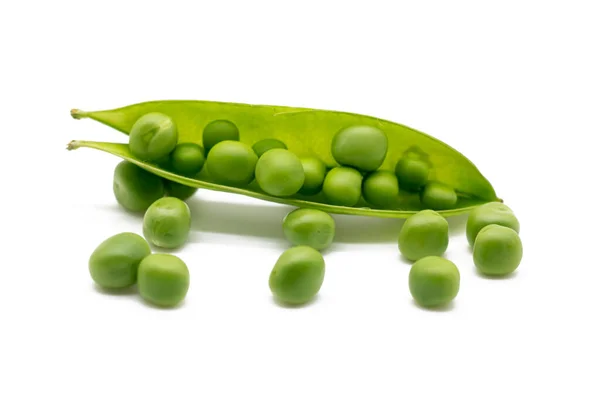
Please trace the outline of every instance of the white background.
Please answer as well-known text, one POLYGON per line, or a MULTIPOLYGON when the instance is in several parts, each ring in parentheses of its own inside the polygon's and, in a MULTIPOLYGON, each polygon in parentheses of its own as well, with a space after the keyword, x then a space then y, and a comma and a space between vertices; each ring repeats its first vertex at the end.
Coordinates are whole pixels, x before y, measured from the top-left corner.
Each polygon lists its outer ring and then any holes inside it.
POLYGON ((429 398, 524 399, 546 398, 597 399, 599 346, 598 177, 598 137, 600 125, 600 15, 595 1, 414 2, 246 1, 147 2, 143 1, 4 1, 0 7, 0 88, 2 188, 0 303, 0 398, 5 399, 425 399, 429 398), (126 141, 126 136, 91 121, 73 121, 68 114, 73 107, 96 111, 156 99, 198 99, 313 107, 362 113, 400 122, 438 137, 468 156, 480 169, 521 220, 524 257, 518 272, 508 279, 486 279, 476 274, 464 233, 464 218, 453 218, 451 243, 447 255, 461 268, 461 290, 451 309, 437 313, 415 307, 406 285, 410 266, 400 259, 396 242, 401 221, 337 216, 337 239, 326 257, 327 276, 317 301, 303 308, 283 308, 273 302, 266 281, 276 259, 286 247, 280 221, 290 208, 201 190, 190 203, 194 219, 191 241, 177 253, 191 268, 191 287, 184 305, 172 311, 148 307, 133 293, 117 296, 102 293, 94 287, 87 270, 88 256, 104 238, 122 231, 141 232, 141 219, 119 209, 111 193, 114 156, 86 149, 67 152, 64 147, 72 139, 126 141))

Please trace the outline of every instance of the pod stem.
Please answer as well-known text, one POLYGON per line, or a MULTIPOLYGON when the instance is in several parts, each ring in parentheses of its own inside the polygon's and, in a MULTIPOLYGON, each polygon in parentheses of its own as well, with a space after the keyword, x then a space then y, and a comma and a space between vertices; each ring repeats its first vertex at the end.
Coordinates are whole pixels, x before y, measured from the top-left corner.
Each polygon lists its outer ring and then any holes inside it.
POLYGON ((75 119, 79 119, 86 118, 88 117, 88 113, 82 110, 78 109, 71 109, 70 114, 71 112, 71 116, 75 119))
POLYGON ((82 143, 81 142, 76 140, 72 140, 72 141, 68 143, 67 148, 67 150, 72 151, 70 150, 75 150, 81 147, 82 143))

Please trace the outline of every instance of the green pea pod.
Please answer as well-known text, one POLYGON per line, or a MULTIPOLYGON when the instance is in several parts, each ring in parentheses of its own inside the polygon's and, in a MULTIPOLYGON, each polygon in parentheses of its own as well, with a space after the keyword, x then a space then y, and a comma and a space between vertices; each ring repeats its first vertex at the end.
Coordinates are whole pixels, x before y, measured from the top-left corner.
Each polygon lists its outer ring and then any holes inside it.
MULTIPOLYGON (((176 123, 179 134, 179 142, 191 142, 202 143, 202 132, 205 126, 212 121, 222 119, 232 121, 239 128, 240 141, 251 146, 260 140, 271 138, 280 140, 299 157, 315 157, 323 161, 329 169, 338 165, 331 154, 332 137, 342 128, 354 125, 369 125, 377 127, 388 135, 388 152, 380 169, 393 171, 399 158, 411 153, 417 153, 424 157, 431 166, 430 179, 447 185, 455 189, 459 196, 457 204, 451 209, 438 211, 443 217, 470 212, 476 206, 493 201, 499 201, 491 184, 467 158, 446 144, 430 136, 403 125, 369 116, 343 112, 281 106, 257 105, 204 101, 181 101, 171 100, 140 103, 112 110, 86 112, 75 109, 70 112, 74 119, 90 118, 128 134, 137 119, 150 112, 159 112, 170 116, 176 123)), ((129 161, 161 177, 189 186, 244 195, 273 202, 317 209, 332 213, 397 218, 406 218, 422 209, 420 202, 406 192, 406 199, 393 209, 373 209, 363 202, 353 207, 328 205, 321 194, 307 196, 299 194, 289 197, 277 197, 266 194, 254 183, 244 188, 228 186, 216 183, 204 172, 194 179, 172 173, 155 163, 141 161, 132 155, 127 144, 81 141, 72 141, 67 149, 86 147, 104 151, 129 161)))

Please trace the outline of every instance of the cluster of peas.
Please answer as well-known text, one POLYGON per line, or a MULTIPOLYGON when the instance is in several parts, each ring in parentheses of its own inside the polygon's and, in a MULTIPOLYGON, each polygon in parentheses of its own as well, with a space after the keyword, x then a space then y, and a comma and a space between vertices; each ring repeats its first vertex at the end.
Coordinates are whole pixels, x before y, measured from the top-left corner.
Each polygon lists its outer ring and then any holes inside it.
MULTIPOLYGON (((320 159, 313 157, 299 158, 277 139, 263 139, 251 147, 239 141, 239 129, 228 120, 214 120, 204 128, 202 146, 195 143, 178 143, 177 127, 171 118, 161 113, 149 113, 138 119, 130 131, 129 149, 136 158, 155 163, 184 176, 195 177, 205 168, 212 179, 219 183, 235 186, 247 185, 254 180, 264 192, 275 196, 310 195, 322 192, 329 203, 344 206, 354 206, 362 198, 375 207, 394 208, 401 189, 420 193, 422 204, 429 209, 418 213, 406 220, 399 237, 399 249, 405 257, 415 262, 409 276, 409 287, 416 301, 425 306, 439 306, 452 300, 458 292, 460 276, 455 264, 441 257, 448 245, 448 222, 433 210, 450 208, 456 204, 457 196, 453 189, 440 183, 428 181, 430 166, 425 156, 409 151, 398 161, 394 172, 378 171, 387 153, 387 137, 380 129, 368 126, 355 126, 343 129, 334 136, 331 149, 333 157, 341 166, 328 170, 320 159)), ((185 202, 197 189, 160 178, 124 160, 115 169, 113 189, 117 201, 127 210, 144 213, 143 232, 145 239, 133 233, 122 233, 105 240, 93 253, 89 262, 91 276, 99 286, 112 289, 125 288, 137 283, 140 294, 145 300, 160 306, 175 306, 185 298, 189 285, 189 271, 184 262, 172 254, 151 254, 148 241, 158 247, 171 249, 179 247, 187 241, 191 224, 191 213, 185 202)), ((320 290, 325 274, 325 262, 320 252, 332 243, 335 233, 335 222, 329 214, 315 209, 297 209, 288 214, 282 223, 285 237, 295 246, 283 252, 270 274, 269 285, 272 292, 281 301, 292 304, 301 304, 310 301, 320 290)), ((485 274, 503 274, 512 272, 519 264, 522 252, 518 231, 518 222, 508 207, 498 203, 491 203, 477 209, 469 218, 467 234, 474 249, 475 264, 485 274), (502 229, 515 233, 516 239, 502 229)))

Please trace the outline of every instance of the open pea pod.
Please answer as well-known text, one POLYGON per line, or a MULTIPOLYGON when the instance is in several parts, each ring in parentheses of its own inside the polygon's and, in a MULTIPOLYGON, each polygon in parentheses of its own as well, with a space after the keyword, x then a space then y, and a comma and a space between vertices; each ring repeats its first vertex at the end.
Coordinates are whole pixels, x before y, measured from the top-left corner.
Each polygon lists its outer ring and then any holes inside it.
MULTIPOLYGON (((492 201, 499 201, 491 184, 467 158, 446 144, 428 135, 400 124, 364 115, 342 112, 303 108, 204 101, 172 101, 145 102, 111 110, 88 112, 75 109, 70 112, 75 119, 90 118, 128 134, 137 119, 148 112, 160 112, 170 116, 177 124, 180 142, 191 142, 202 143, 202 131, 209 122, 219 119, 231 120, 240 130, 240 141, 251 146, 261 139, 275 138, 284 142, 290 150, 299 156, 311 156, 319 158, 330 168, 337 165, 331 153, 332 137, 342 128, 353 125, 373 125, 385 132, 388 138, 388 152, 380 169, 393 171, 396 163, 407 151, 417 151, 427 156, 432 166, 431 179, 444 183, 454 188, 460 196, 454 209, 438 211, 443 215, 448 216, 469 212, 473 207, 492 201)), ((74 141, 69 144, 69 149, 87 147, 107 152, 129 161, 159 176, 189 186, 244 195, 268 201, 300 207, 310 207, 333 213, 398 218, 406 218, 422 209, 417 195, 406 193, 396 209, 373 209, 363 203, 355 207, 346 207, 327 204, 321 195, 309 196, 296 195, 284 198, 268 195, 254 183, 244 188, 227 186, 214 182, 204 173, 195 179, 175 174, 155 164, 136 159, 130 152, 127 144, 81 141, 74 141)))

